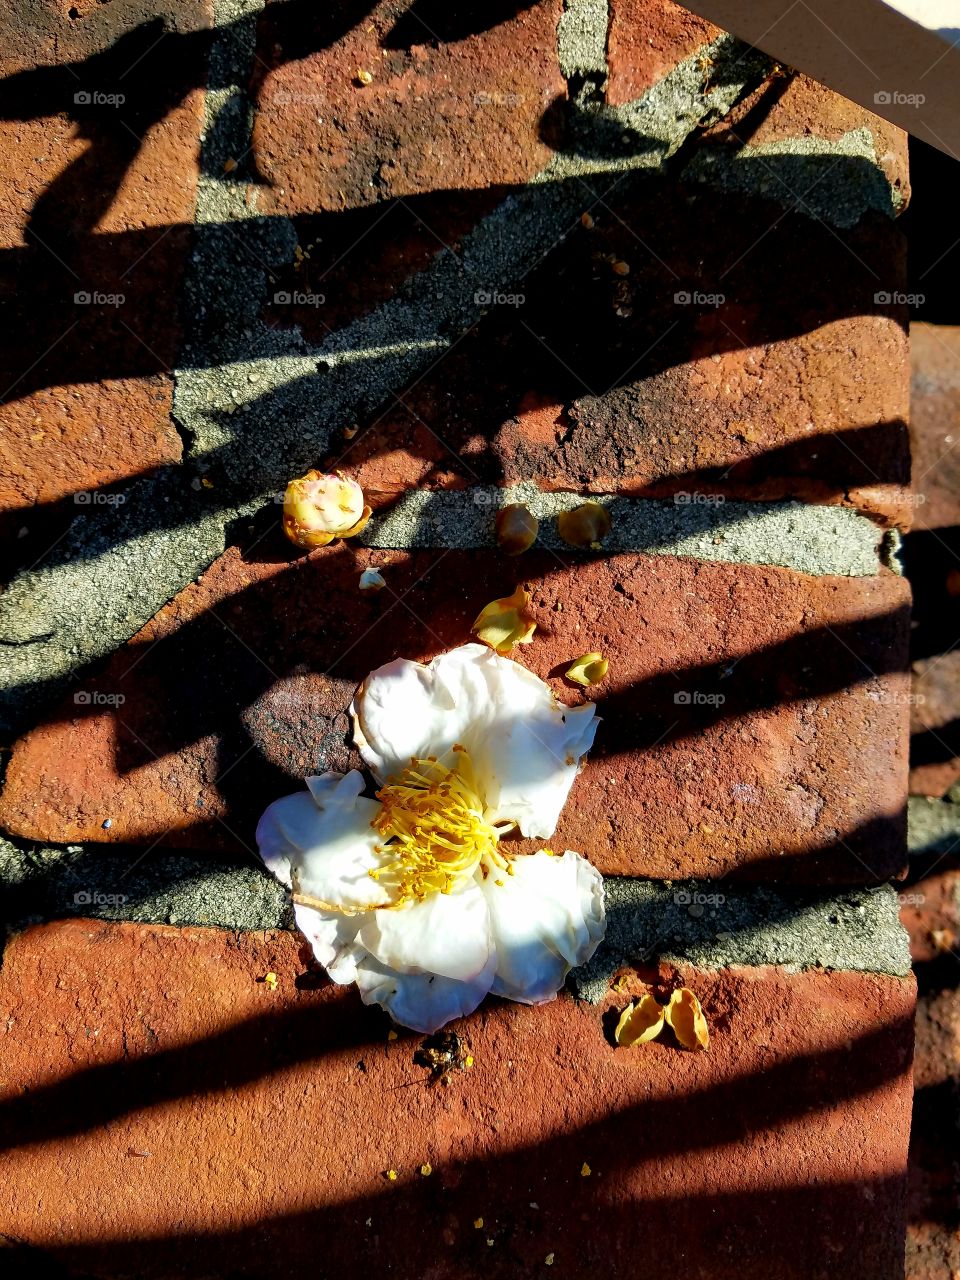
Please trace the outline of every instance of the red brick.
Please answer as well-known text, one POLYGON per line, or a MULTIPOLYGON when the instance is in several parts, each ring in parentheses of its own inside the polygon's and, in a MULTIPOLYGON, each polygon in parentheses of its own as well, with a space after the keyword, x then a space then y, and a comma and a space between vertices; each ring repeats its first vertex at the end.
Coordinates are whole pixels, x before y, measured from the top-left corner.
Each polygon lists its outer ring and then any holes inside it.
POLYGON ((906 754, 905 649, 909 592, 901 578, 814 578, 775 568, 624 555, 572 564, 549 552, 532 552, 511 564, 488 552, 373 552, 343 544, 295 560, 283 549, 279 532, 247 560, 234 548, 170 604, 86 687, 87 705, 69 701, 15 746, 0 807, 0 818, 13 833, 35 839, 141 841, 208 847, 248 848, 260 809, 317 768, 345 768, 360 761, 345 744, 351 693, 369 671, 398 655, 422 659, 466 640, 481 605, 512 590, 519 577, 531 583, 539 631, 520 657, 571 703, 582 697, 560 674, 579 653, 599 648, 610 658, 610 677, 593 691, 603 718, 592 759, 577 781, 554 842, 586 852, 604 871, 666 878, 730 874, 770 880, 871 883, 902 869, 906 754), (356 579, 368 563, 382 567, 389 590, 360 594, 356 579))
POLYGON ((944 856, 934 854, 918 859, 909 884, 902 892, 901 920, 910 933, 912 958, 919 988, 916 1019, 915 1090, 909 1161, 907 1280, 929 1280, 954 1274, 960 1267, 960 1242, 955 1225, 956 1206, 960 1192, 960 1167, 955 1144, 944 1137, 954 1130, 960 1102, 960 946, 960 861, 955 854, 944 856))
POLYGON ((0 192, 0 297, 8 336, 0 362, 0 430, 5 464, 0 472, 0 507, 18 509, 56 502, 79 490, 95 489, 181 459, 181 442, 170 416, 172 380, 167 372, 175 360, 179 338, 177 289, 191 234, 202 109, 203 71, 211 12, 208 0, 192 0, 163 12, 144 4, 66 7, 32 4, 0 19, 4 79, 0 84, 0 115, 3 141, 0 192), (95 92, 124 94, 122 107, 77 105, 74 94, 95 92), (75 292, 124 295, 121 305, 75 305, 75 292), (170 33, 159 40, 164 20, 170 33))
MULTIPOLYGON (((903 246, 898 230, 881 214, 841 233, 774 204, 701 187, 654 187, 619 191, 595 211, 595 228, 577 227, 534 273, 513 285, 522 300, 518 307, 497 306, 395 404, 377 412, 352 439, 338 438, 327 462, 350 467, 372 493, 388 495, 410 486, 534 479, 544 487, 657 495, 695 489, 754 499, 796 498, 857 505, 890 522, 908 523, 907 347, 900 309, 874 303, 878 279, 903 288, 903 246), (720 308, 677 305, 675 293, 720 291, 726 300, 720 308), (627 261, 630 275, 615 275, 610 260, 627 261), (806 270, 812 259, 822 264, 824 275, 806 270)), ((348 275, 364 278, 360 245, 348 275)), ((316 308, 313 325, 323 322, 326 308, 316 308)), ((341 290, 332 287, 331 300, 340 307, 341 290)))
POLYGON ((913 481, 918 497, 913 526, 915 530, 942 529, 960 523, 960 327, 915 323, 910 326, 912 381, 910 436, 913 461, 913 481))
MULTIPOLYGON (((607 53, 609 73, 606 98, 614 106, 634 100, 670 72, 676 64, 687 58, 722 34, 720 29, 670 0, 610 0, 610 21, 607 53)), ((704 61, 704 80, 709 81, 710 66, 704 61)))
POLYGON ((490 15, 430 3, 408 6, 384 0, 365 16, 343 2, 314 15, 311 23, 281 4, 268 5, 261 21, 258 39, 257 108, 254 143, 257 170, 269 184, 261 202, 263 210, 295 213, 345 209, 442 189, 452 191, 525 182, 546 165, 553 153, 540 137, 541 122, 550 105, 567 92, 556 59, 556 31, 562 0, 539 0, 490 15), (357 71, 369 72, 373 82, 361 86, 357 71))
POLYGON ((905 562, 918 598, 912 640, 914 705, 912 715, 911 794, 942 796, 960 777, 960 656, 954 648, 960 628, 960 576, 957 572, 960 530, 960 327, 917 324, 911 326, 912 395, 910 428, 916 501, 914 525, 905 545, 905 562))
POLYGON ((665 1041, 624 1052, 608 1042, 611 1019, 627 992, 592 1007, 561 999, 537 1009, 491 1002, 457 1027, 475 1061, 446 1088, 433 1086, 411 1057, 421 1038, 404 1034, 388 1043, 383 1015, 362 1007, 355 992, 306 981, 297 937, 79 922, 34 928, 10 942, 0 977, 3 1048, 4 1233, 88 1277, 162 1279, 173 1276, 287 1277, 322 1266, 324 1274, 389 1267, 396 1277, 540 1274, 550 1254, 558 1276, 632 1275, 639 1261, 654 1280, 685 1274, 720 1280, 894 1280, 901 1276, 913 982, 874 975, 758 969, 663 974, 665 987, 682 980, 699 992, 712 1032, 709 1054, 690 1054, 665 1041), (270 970, 279 976, 276 992, 259 980, 270 970))

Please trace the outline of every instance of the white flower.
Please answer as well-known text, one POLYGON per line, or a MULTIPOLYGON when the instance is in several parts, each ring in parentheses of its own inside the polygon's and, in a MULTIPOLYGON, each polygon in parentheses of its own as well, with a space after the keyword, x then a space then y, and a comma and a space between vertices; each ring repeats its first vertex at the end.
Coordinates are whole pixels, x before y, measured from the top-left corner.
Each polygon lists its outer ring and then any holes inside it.
POLYGON ((307 778, 307 790, 272 803, 260 821, 256 836, 264 863, 293 891, 296 921, 335 983, 356 982, 364 1002, 381 1004, 397 1022, 426 1033, 474 1010, 488 992, 533 1005, 554 998, 570 969, 591 957, 605 930, 602 877, 579 853, 511 855, 497 842, 514 827, 524 836, 546 838, 552 834, 582 758, 594 741, 595 706, 562 707, 539 677, 482 645, 468 644, 434 659, 428 666, 400 659, 375 670, 359 688, 353 707, 357 745, 381 786, 376 801, 360 795, 365 783, 358 771, 307 778))

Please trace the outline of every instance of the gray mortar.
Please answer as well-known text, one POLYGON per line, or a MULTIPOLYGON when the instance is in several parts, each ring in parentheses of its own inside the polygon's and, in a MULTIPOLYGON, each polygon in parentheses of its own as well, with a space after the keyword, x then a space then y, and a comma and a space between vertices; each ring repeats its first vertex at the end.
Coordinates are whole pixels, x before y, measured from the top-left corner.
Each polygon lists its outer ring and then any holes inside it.
MULTIPOLYGON (((883 533, 873 522, 850 509, 793 502, 755 503, 724 501, 721 495, 683 495, 689 501, 633 499, 603 495, 590 497, 610 509, 613 528, 602 544, 605 554, 637 550, 649 554, 695 557, 702 560, 784 566, 811 575, 870 576, 880 571, 883 533)), ((374 518, 359 539, 370 546, 387 549, 422 547, 480 548, 494 546, 493 514, 498 506, 523 501, 541 522, 538 545, 576 555, 556 532, 555 516, 584 502, 582 494, 540 492, 531 483, 506 489, 481 488, 465 491, 410 491, 384 515, 374 518)))
POLYGON ((943 799, 915 796, 908 799, 908 847, 911 856, 932 855, 940 856, 960 851, 960 784, 955 784, 943 799))
MULTIPOLYGON (((713 882, 659 882, 611 877, 607 879, 607 936, 590 963, 571 974, 570 986, 578 997, 599 1000, 618 968, 662 960, 707 968, 774 964, 796 969, 817 967, 905 975, 911 968, 907 938, 899 923, 897 896, 890 887, 819 895, 713 882)), ((218 927, 239 930, 290 929, 294 925, 286 891, 265 872, 252 865, 204 854, 152 850, 141 862, 137 850, 99 845, 40 847, 0 840, 0 881, 4 886, 2 923, 14 930, 40 920, 70 917, 218 927), (97 896, 124 895, 125 902, 97 902, 97 896)))
POLYGON ((817 896, 785 893, 762 887, 735 887, 726 882, 679 882, 672 884, 614 877, 607 879, 607 934, 591 961, 571 974, 570 985, 575 995, 593 1002, 601 999, 619 968, 662 961, 711 969, 739 966, 778 965, 793 970, 818 968, 905 975, 910 971, 908 936, 900 924, 898 895, 889 886, 817 896))
POLYGON ((153 850, 140 860, 143 850, 100 845, 58 847, 33 845, 0 839, 0 882, 4 890, 1 922, 14 929, 44 920, 73 917, 252 930, 293 927, 292 911, 285 889, 259 867, 214 855, 153 850))
POLYGON ((870 209, 893 217, 901 202, 900 192, 893 188, 879 164, 872 132, 865 127, 847 132, 835 141, 813 136, 796 137, 754 146, 745 145, 734 151, 718 148, 705 149, 697 154, 683 172, 683 181, 699 181, 724 191, 768 198, 784 207, 842 229, 851 229, 870 209))
POLYGON ((204 510, 203 499, 191 489, 190 475, 181 468, 167 468, 156 477, 136 482, 119 491, 125 502, 114 507, 84 506, 56 548, 37 567, 16 577, 0 598, 0 643, 3 655, 0 694, 0 724, 9 731, 20 729, 81 665, 122 645, 166 602, 224 551, 224 510, 204 510))
POLYGON ((606 52, 608 25, 608 8, 606 0, 565 0, 564 10, 558 22, 557 37, 557 49, 561 72, 568 81, 579 77, 588 78, 601 85, 607 80, 606 52))

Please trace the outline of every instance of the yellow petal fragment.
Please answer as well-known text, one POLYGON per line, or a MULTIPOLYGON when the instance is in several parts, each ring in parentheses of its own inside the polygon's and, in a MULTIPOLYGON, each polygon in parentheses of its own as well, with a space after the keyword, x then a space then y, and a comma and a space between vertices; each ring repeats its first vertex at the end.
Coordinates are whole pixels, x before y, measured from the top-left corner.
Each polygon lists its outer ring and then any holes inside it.
POLYGON ((278 983, 278 978, 276 973, 271 971, 266 974, 264 978, 264 983, 269 990, 276 990, 278 983))
POLYGON ((658 1036, 664 1025, 665 1011, 649 993, 623 1010, 615 1031, 615 1040, 618 1046, 628 1048, 634 1045, 650 1041, 658 1036))
POLYGON ((688 1049, 694 1050, 698 1049, 707 1050, 709 1046, 709 1033, 707 1023, 697 996, 689 988, 680 988, 673 992, 665 1011, 666 1022, 670 1025, 681 1045, 688 1049))
POLYGON ((484 1225, 484 1219, 481 1217, 479 1217, 474 1220, 473 1224, 474 1228, 478 1229, 482 1229, 484 1225))
POLYGON ((610 530, 612 522, 609 511, 600 504, 592 501, 581 505, 571 511, 561 512, 557 519, 557 527, 560 537, 570 545, 583 548, 600 549, 601 540, 610 530))
POLYGON ((424 1177, 428 1177, 433 1173, 432 1165, 428 1162, 421 1164, 419 1172, 424 1177))
POLYGON ((495 600, 484 607, 471 628, 472 633, 502 656, 508 655, 517 644, 530 644, 537 625, 526 611, 529 603, 529 594, 522 586, 518 586, 513 595, 495 600))
POLYGON ((551 1252, 545 1257, 544 1261, 545 1265, 550 1266, 554 1265, 555 1254, 551 1252))
POLYGON ((595 684, 603 680, 607 673, 609 664, 607 659, 598 652, 589 652, 580 657, 566 670, 565 674, 568 679, 585 687, 595 684))
POLYGON ((396 1181, 398 1176, 396 1169, 391 1169, 386 1172, 386 1176, 388 1180, 392 1181, 396 1181))
POLYGON ((586 1162, 584 1162, 581 1167, 581 1172, 580 1170, 581 1177, 585 1178, 591 1176, 592 1172, 590 1165, 586 1162))
POLYGON ((536 539, 540 523, 523 503, 512 503, 500 509, 495 519, 495 530, 498 547, 508 555, 512 556, 521 554, 528 549, 536 539))
POLYGON ((390 1029, 387 1033, 387 1041, 395 1041, 398 1037, 397 1031, 390 1029))

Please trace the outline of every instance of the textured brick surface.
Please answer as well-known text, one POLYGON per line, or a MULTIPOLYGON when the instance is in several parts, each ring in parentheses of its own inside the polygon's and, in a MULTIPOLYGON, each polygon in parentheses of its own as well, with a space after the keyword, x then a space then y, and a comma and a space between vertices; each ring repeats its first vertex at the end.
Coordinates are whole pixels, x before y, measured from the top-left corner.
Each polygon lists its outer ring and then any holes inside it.
POLYGON ((567 90, 556 61, 556 29, 561 0, 540 0, 486 14, 477 5, 459 9, 430 2, 407 5, 385 0, 363 16, 350 4, 338 3, 292 25, 282 3, 268 6, 261 21, 258 44, 257 109, 254 142, 257 169, 271 186, 263 207, 291 212, 344 209, 443 188, 460 190, 527 181, 548 162, 551 153, 540 137, 542 119, 551 103, 567 90), (359 71, 373 77, 369 84, 359 82, 359 71))
POLYGON ((189 240, 195 190, 209 3, 193 0, 188 4, 160 6, 139 4, 58 6, 32 3, 0 17, 0 127, 3 183, 0 198, 0 307, 7 336, 0 361, 1 506, 20 510, 10 526, 22 524, 24 510, 115 482, 180 458, 182 444, 170 418, 172 380, 166 375, 176 356, 179 329, 177 287, 189 240), (87 293, 93 300, 77 304, 74 295, 87 293))
POLYGON ((910 1144, 907 1255, 907 1280, 937 1280, 960 1272, 960 1236, 957 1229, 957 1206, 960 1195, 960 1162, 953 1137, 960 1117, 960 918, 960 859, 955 851, 918 858, 909 884, 903 888, 901 917, 910 934, 911 950, 919 989, 916 1022, 915 1093, 910 1144))
MULTIPOLYGON (((875 213, 853 230, 834 230, 768 200, 712 190, 702 185, 650 182, 623 186, 600 204, 585 186, 582 208, 592 210, 593 228, 576 225, 535 271, 518 282, 446 356, 395 403, 360 423, 359 433, 335 439, 329 461, 350 467, 376 496, 421 483, 439 486, 532 479, 547 487, 654 494, 696 490, 755 498, 795 496, 814 501, 851 503, 906 524, 908 364, 903 307, 875 302, 879 278, 893 292, 904 289, 902 239, 890 219, 875 213), (618 275, 611 264, 624 263, 630 274, 618 275)), ((342 246, 337 236, 283 283, 287 289, 327 289, 326 303, 297 317, 316 332, 364 291, 368 272, 380 281, 434 249, 421 226, 403 262, 375 245, 386 227, 406 235, 409 211, 393 209, 368 240, 342 246)), ((444 235, 429 206, 422 215, 444 235)))
POLYGON ((815 578, 780 569, 628 555, 570 562, 549 552, 529 553, 516 564, 483 552, 386 552, 339 546, 291 561, 273 534, 246 560, 234 549, 166 609, 52 718, 20 740, 11 761, 0 811, 8 830, 37 839, 152 841, 248 848, 259 809, 311 771, 359 762, 345 742, 351 693, 368 671, 398 655, 424 658, 469 638, 469 627, 483 604, 528 580, 540 629, 521 659, 573 703, 582 696, 561 673, 580 652, 600 648, 610 659, 610 676, 593 691, 603 720, 593 756, 576 784, 556 839, 588 853, 603 871, 659 877, 714 876, 735 872, 774 880, 869 882, 900 870, 904 854, 901 804, 906 766, 906 585, 892 574, 867 579, 815 578), (358 574, 367 563, 382 567, 388 590, 359 593, 358 574))
POLYGON ((960 777, 960 660, 955 644, 960 633, 960 577, 957 560, 960 549, 960 328, 941 325, 914 324, 911 328, 912 399, 910 427, 914 484, 917 496, 913 529, 906 542, 905 562, 917 594, 916 623, 911 641, 914 695, 910 786, 911 794, 942 796, 960 777))
POLYGON ((652 1277, 701 1276, 895 1280, 903 1273, 897 1226, 903 1222, 906 1115, 910 1098, 912 981, 846 973, 787 974, 771 969, 645 975, 663 991, 682 979, 700 994, 713 1033, 709 1054, 690 1054, 665 1041, 628 1053, 609 1044, 610 1020, 640 986, 634 977, 599 1007, 576 1005, 566 996, 538 1010, 492 1003, 458 1026, 475 1063, 444 1089, 411 1061, 419 1036, 388 1041, 383 1016, 361 1006, 354 992, 320 986, 304 968, 295 936, 75 923, 32 929, 9 944, 2 969, 4 1232, 90 1278, 281 1277, 321 1266, 324 1276, 369 1266, 408 1280, 423 1276, 633 1273, 642 1247, 644 1272, 652 1277), (261 980, 268 971, 279 977, 274 993, 261 980))
MULTIPOLYGON (((607 100, 616 106, 633 100, 670 70, 675 63, 691 55, 721 34, 720 29, 669 0, 609 0, 610 20, 607 50, 609 74, 607 88, 607 100)), ((704 62, 704 75, 709 76, 709 62, 704 62)))
POLYGON ((708 133, 711 138, 722 138, 732 145, 775 148, 789 146, 799 140, 818 139, 835 144, 852 131, 868 130, 876 159, 889 183, 898 208, 909 202, 909 177, 906 132, 800 72, 774 83, 774 93, 765 100, 764 88, 743 100, 708 133))

